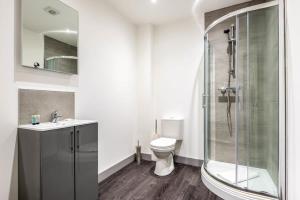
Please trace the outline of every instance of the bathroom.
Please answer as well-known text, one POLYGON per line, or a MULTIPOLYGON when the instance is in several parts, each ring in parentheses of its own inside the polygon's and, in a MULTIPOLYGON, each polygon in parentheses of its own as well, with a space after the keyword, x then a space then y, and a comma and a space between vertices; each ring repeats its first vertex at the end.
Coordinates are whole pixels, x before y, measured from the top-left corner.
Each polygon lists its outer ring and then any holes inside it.
MULTIPOLYGON (((0 20, 1 29, 0 40, 0 89, 1 93, 0 106, 2 115, 0 122, 1 131, 0 148, 0 200, 29 199, 22 195, 22 175, 19 171, 22 164, 22 156, 18 141, 25 123, 36 128, 56 118, 61 126, 72 122, 73 127, 97 123, 97 153, 96 162, 97 168, 92 178, 96 181, 97 199, 264 199, 283 199, 296 200, 300 199, 298 187, 300 160, 297 155, 300 150, 298 143, 300 126, 297 122, 300 115, 300 97, 297 91, 300 72, 297 66, 297 55, 300 44, 298 37, 300 33, 298 8, 300 3, 295 0, 264 1, 234 0, 78 0, 43 0, 48 6, 56 3, 60 5, 47 11, 45 4, 39 12, 32 10, 42 1, 34 0, 0 0, 2 10, 0 20), (229 88, 235 86, 237 80, 249 82, 238 75, 246 74, 239 69, 239 62, 246 58, 241 56, 241 52, 247 55, 248 50, 236 44, 234 51, 230 50, 235 43, 228 40, 232 35, 232 23, 241 40, 243 34, 247 40, 243 25, 251 25, 251 14, 243 19, 243 14, 269 8, 252 7, 262 4, 276 6, 278 10, 278 19, 271 14, 265 26, 258 19, 256 29, 248 29, 249 33, 262 29, 268 31, 254 37, 264 37, 258 48, 250 51, 269 59, 262 60, 258 58, 251 61, 262 65, 270 72, 250 81, 258 81, 254 88, 261 88, 258 92, 258 100, 265 99, 269 108, 268 100, 273 93, 280 101, 273 100, 274 108, 265 110, 265 117, 251 120, 253 127, 265 134, 254 133, 254 138, 248 147, 245 141, 250 138, 248 132, 237 132, 244 121, 243 107, 237 107, 238 94, 229 88), (55 20, 51 22, 39 17, 39 14, 53 14, 58 16, 47 16, 54 18, 65 14, 65 9, 73 17, 65 28, 71 38, 67 43, 75 48, 70 48, 57 59, 56 55, 39 54, 42 58, 26 63, 26 56, 38 56, 39 52, 29 52, 26 48, 26 33, 24 24, 28 22, 35 26, 48 26, 61 23, 65 20, 55 20), (247 173, 251 170, 253 160, 262 164, 256 167, 267 169, 274 184, 273 193, 266 189, 256 188, 251 185, 245 190, 245 186, 239 185, 239 172, 243 171, 243 166, 248 166, 247 173), (169 160, 165 165, 175 163, 166 174, 160 174, 154 168, 159 166, 152 142, 163 137, 168 132, 164 128, 168 123, 177 128, 179 134, 170 138, 176 139, 167 155, 169 160), (222 120, 219 124, 215 124, 216 131, 207 138, 207 125, 218 119, 208 120, 206 107, 208 102, 206 97, 208 69, 222 77, 212 83, 218 105, 209 105, 222 120), (235 180, 231 180, 231 173, 214 173, 207 160, 235 164, 235 180), (65 71, 69 66, 59 68, 51 67, 51 59, 58 60, 67 65, 76 66, 70 71, 65 71), (235 14, 219 23, 213 23, 228 14, 250 7, 254 9, 235 14), (215 45, 220 57, 210 56, 207 46, 208 39, 211 46, 215 45), (141 145, 141 165, 136 164, 136 145, 141 145), (221 63, 214 68, 206 64, 209 59, 221 63), (249 193, 250 197, 238 197, 236 191, 249 193), (228 66, 232 71, 236 66, 236 77, 228 73, 228 66), (33 119, 41 121, 40 125, 30 125, 33 119), (67 118, 82 120, 77 124, 67 118), (279 50, 278 58, 271 52, 279 50), (32 17, 26 21, 26 14, 32 17), (229 35, 223 32, 229 29, 229 35), (50 61, 42 57, 51 57, 50 61), (231 76, 231 85, 227 84, 231 76), (209 31, 210 24, 215 24, 209 31), (269 63, 275 59, 277 63, 269 63), (249 162, 248 155, 253 159, 249 162), (51 117, 52 112, 57 117, 51 117), (257 120, 262 120, 263 126, 257 120), (252 145, 252 151, 247 150, 252 145), (238 138, 236 133, 242 136, 238 138)), ((247 178, 241 181, 258 180, 256 171, 247 178)), ((44 42, 54 43, 50 32, 44 42)), ((70 194, 68 200, 76 197, 70 194)), ((82 174, 90 174, 88 170, 82 174)), ((29 157, 33 158, 34 151, 29 157)))

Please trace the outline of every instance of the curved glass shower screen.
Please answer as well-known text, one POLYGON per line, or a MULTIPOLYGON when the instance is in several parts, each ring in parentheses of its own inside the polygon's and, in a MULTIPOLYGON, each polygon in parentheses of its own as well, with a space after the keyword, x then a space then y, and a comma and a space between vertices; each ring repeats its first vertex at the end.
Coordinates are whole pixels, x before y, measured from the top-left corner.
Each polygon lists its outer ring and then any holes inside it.
POLYGON ((204 167, 209 174, 222 182, 247 190, 272 196, 278 197, 279 173, 279 59, 279 40, 278 5, 251 11, 228 18, 215 25, 206 32, 205 39, 205 90, 204 94, 205 122, 205 158, 204 167))

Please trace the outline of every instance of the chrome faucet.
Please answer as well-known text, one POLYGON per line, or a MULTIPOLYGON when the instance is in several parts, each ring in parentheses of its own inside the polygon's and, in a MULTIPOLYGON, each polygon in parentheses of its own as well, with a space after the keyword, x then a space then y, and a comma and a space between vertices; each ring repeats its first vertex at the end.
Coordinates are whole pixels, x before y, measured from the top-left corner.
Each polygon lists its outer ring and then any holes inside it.
POLYGON ((55 111, 51 113, 51 119, 52 123, 57 123, 59 119, 60 117, 61 119, 62 115, 60 115, 59 116, 58 111, 55 111))

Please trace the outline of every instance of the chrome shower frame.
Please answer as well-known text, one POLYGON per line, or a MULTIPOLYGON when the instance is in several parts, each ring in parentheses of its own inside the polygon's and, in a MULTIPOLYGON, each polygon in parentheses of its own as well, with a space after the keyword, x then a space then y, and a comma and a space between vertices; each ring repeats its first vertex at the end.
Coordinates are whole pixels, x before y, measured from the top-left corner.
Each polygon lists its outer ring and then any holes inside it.
MULTIPOLYGON (((234 80, 236 77, 236 29, 234 24, 232 24, 230 28, 231 29, 228 29, 224 30, 224 34, 227 34, 228 40, 228 42, 227 53, 229 57, 228 61, 229 59, 227 86, 226 85, 225 90, 221 88, 221 92, 223 95, 227 94, 227 111, 226 109, 227 124, 230 137, 234 136, 233 135, 232 119, 231 112, 231 105, 232 107, 231 96, 231 77, 231 75, 234 80)), ((232 91, 234 95, 236 90, 234 87, 234 91, 233 89, 232 91)))
MULTIPOLYGON (((286 126, 287 122, 287 108, 286 110, 287 95, 286 94, 287 88, 286 79, 287 81, 286 58, 286 52, 285 48, 286 44, 286 40, 285 35, 286 35, 285 26, 286 21, 285 10, 285 0, 275 0, 269 2, 245 8, 232 12, 218 19, 208 26, 204 34, 206 38, 208 32, 214 27, 225 20, 238 15, 249 12, 274 6, 279 6, 279 100, 280 98, 279 105, 279 172, 278 190, 280 200, 288 200, 287 193, 287 158, 286 154, 287 144, 287 131, 288 131, 286 126)), ((203 181, 208 188, 217 194, 224 198, 232 200, 237 199, 242 199, 253 200, 251 199, 274 200, 278 198, 267 196, 251 191, 246 190, 242 188, 238 188, 222 181, 210 174, 203 165, 202 170, 202 177, 203 181)), ((204 91, 203 98, 203 108, 207 110, 207 104, 209 97, 207 91, 204 91)), ((206 137, 205 135, 204 141, 204 145, 207 146, 206 137)), ((208 129, 205 127, 205 131, 208 129)), ((205 151, 205 156, 207 153, 205 151)))

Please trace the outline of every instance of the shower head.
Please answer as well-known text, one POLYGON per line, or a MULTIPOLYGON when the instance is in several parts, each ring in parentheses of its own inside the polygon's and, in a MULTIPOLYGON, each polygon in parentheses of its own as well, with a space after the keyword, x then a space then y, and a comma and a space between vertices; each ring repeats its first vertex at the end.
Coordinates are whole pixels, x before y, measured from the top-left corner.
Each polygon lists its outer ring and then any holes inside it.
POLYGON ((229 34, 230 33, 230 29, 226 29, 225 31, 224 29, 224 34, 229 34))
POLYGON ((235 35, 235 26, 236 25, 232 24, 229 29, 225 29, 224 32, 224 34, 227 34, 229 39, 229 40, 234 39, 235 35))
POLYGON ((228 41, 230 41, 230 31, 232 30, 228 29, 225 29, 224 32, 224 34, 227 34, 228 41))

